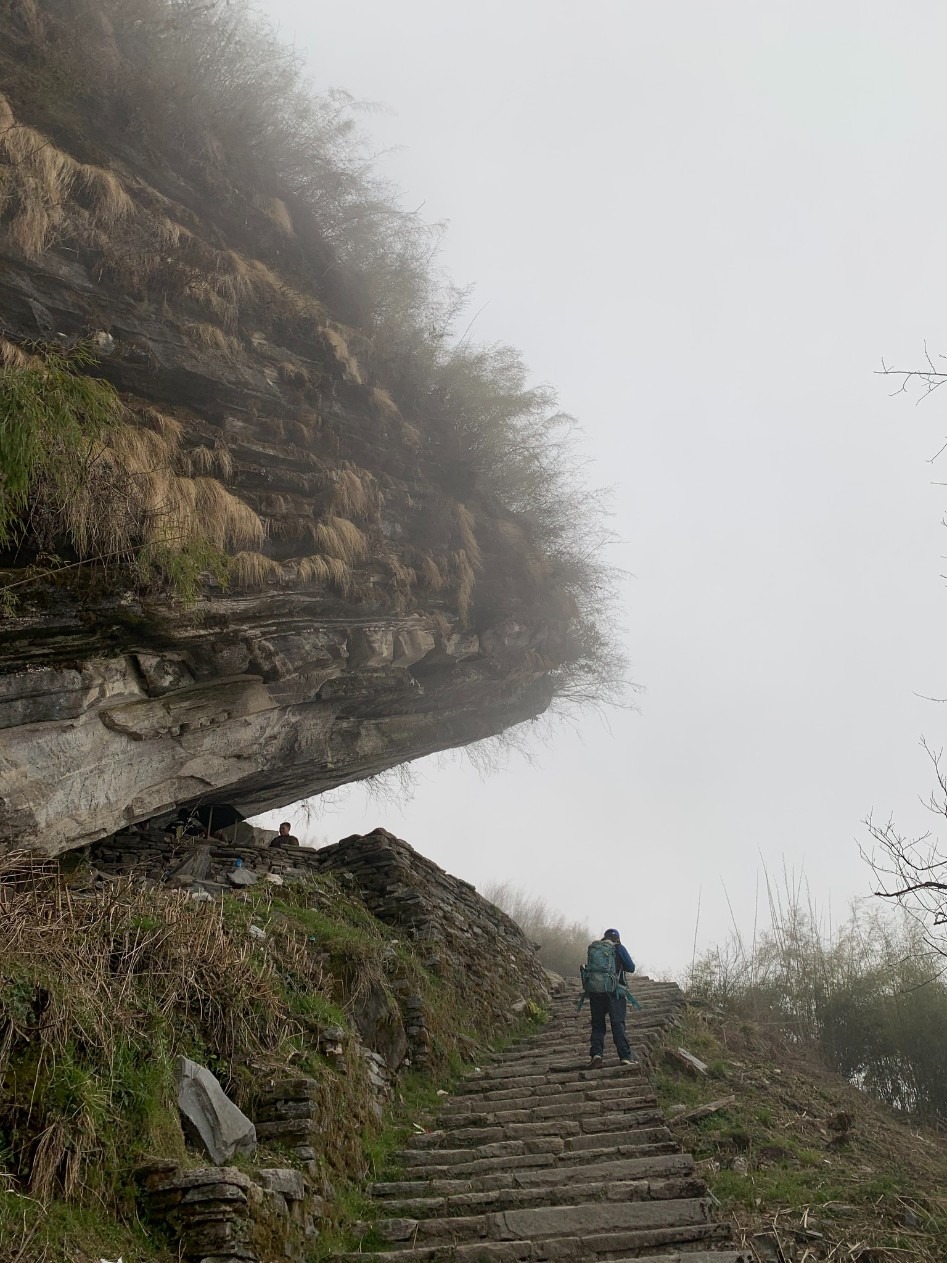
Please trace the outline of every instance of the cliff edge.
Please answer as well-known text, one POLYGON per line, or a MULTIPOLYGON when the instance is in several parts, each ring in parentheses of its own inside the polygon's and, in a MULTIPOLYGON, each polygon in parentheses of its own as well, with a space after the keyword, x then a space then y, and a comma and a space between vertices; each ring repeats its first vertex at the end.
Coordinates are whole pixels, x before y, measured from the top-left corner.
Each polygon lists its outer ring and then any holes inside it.
POLYGON ((434 751, 478 741, 543 712, 556 697, 601 697, 621 668, 600 622, 608 584, 594 556, 594 507, 579 491, 551 391, 531 387, 509 348, 474 348, 450 333, 460 300, 434 283, 431 233, 364 170, 345 100, 312 95, 295 60, 243 4, 179 5, 170 0, 4 0, 0 71, 0 697, 0 847, 31 845, 53 854, 182 805, 224 800, 247 815, 285 804, 434 751))

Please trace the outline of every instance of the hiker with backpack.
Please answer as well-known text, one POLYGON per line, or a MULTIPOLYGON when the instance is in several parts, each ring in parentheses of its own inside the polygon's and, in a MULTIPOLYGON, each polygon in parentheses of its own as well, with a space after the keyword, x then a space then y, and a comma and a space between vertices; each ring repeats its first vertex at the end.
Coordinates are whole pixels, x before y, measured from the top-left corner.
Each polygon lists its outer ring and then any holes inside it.
POLYGON ((590 1069, 602 1068, 605 1043, 607 1015, 620 1064, 631 1065, 636 1059, 631 1050, 625 1028, 628 1000, 636 1008, 640 1007, 625 985, 626 976, 635 973, 635 964, 626 948, 621 944, 619 932, 613 928, 605 930, 602 939, 588 945, 586 965, 579 968, 584 992, 577 1006, 577 1013, 587 997, 589 1003, 591 1019, 590 1069))

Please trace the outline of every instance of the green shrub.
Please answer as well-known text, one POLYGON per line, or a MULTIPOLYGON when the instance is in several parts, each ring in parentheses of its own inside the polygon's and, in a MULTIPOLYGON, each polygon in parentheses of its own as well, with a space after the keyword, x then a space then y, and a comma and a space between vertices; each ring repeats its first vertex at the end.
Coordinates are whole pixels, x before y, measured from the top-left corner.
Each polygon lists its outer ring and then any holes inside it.
POLYGON ((749 946, 738 936, 697 960, 687 983, 692 995, 785 1033, 791 1043, 815 1049, 834 1070, 893 1108, 932 1123, 947 1119, 947 987, 940 958, 930 948, 921 925, 905 915, 886 916, 857 909, 831 937, 823 932, 816 911, 794 897, 771 901, 772 925, 749 946))
POLYGON ((78 552, 88 551, 96 536, 96 522, 73 513, 70 508, 92 476, 97 446, 124 414, 118 395, 106 381, 87 375, 93 358, 81 347, 68 355, 48 350, 42 357, 32 356, 26 365, 0 364, 0 547, 13 542, 23 523, 32 492, 41 487, 41 498, 52 505, 78 552))

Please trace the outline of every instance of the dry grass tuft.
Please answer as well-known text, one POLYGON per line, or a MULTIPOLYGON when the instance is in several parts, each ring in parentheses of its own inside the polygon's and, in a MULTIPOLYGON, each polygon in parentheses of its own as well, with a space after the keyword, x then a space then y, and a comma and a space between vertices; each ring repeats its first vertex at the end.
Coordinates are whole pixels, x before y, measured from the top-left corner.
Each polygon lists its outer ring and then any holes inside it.
POLYGON ((376 386, 372 390, 372 400, 381 413, 393 417, 400 417, 400 410, 389 392, 385 388, 376 386))
POLYGON ((342 595, 348 595, 351 585, 351 571, 344 561, 337 558, 317 554, 300 558, 295 560, 297 579, 298 583, 332 587, 342 595))
POLYGON ((6 97, 0 91, 0 132, 4 132, 15 126, 15 116, 11 107, 6 97))
POLYGON ((225 358, 234 358, 240 353, 241 347, 238 339, 226 333, 218 326, 205 322, 187 322, 184 326, 185 331, 188 335, 199 348, 215 352, 225 358))
POLYGON ((416 427, 405 421, 402 421, 400 432, 401 441, 404 446, 412 450, 418 451, 422 445, 422 437, 420 432, 416 427))
POLYGON ((352 522, 337 516, 330 516, 325 519, 315 523, 312 532, 313 538, 322 553, 329 557, 337 558, 350 566, 362 561, 368 553, 368 541, 362 531, 352 522))
POLYGON ((230 492, 217 480, 207 477, 194 478, 194 501, 201 536, 220 549, 238 548, 261 544, 265 536, 263 524, 258 515, 244 502, 230 492))
POLYGON ((462 619, 466 619, 469 615, 476 581, 476 572, 465 550, 457 550, 450 555, 451 579, 455 594, 459 613, 462 619))
POLYGON ((275 492, 261 492, 257 497, 261 512, 265 515, 284 519, 293 513, 294 506, 294 499, 286 494, 275 492))
POLYGON ((27 353, 18 345, 0 337, 0 366, 15 368, 28 368, 34 361, 34 357, 27 353))
POLYGON ((232 477, 234 466, 233 458, 228 448, 219 440, 213 448, 202 445, 187 450, 184 457, 188 473, 191 477, 216 473, 228 480, 232 477))
POLYGON ((139 409, 137 415, 145 426, 153 430, 175 446, 179 445, 183 438, 184 430, 183 424, 175 418, 156 409, 147 406, 139 409))
POLYGON ((482 563, 481 551, 475 535, 475 519, 472 513, 461 503, 455 503, 453 507, 455 520, 463 549, 469 562, 475 570, 479 570, 482 563))
POLYGON ((14 0, 13 8, 15 13, 21 20, 31 35, 38 40, 42 40, 46 33, 45 21, 39 5, 39 0, 14 0))
POLYGON ((163 432, 129 424, 121 424, 113 429, 108 438, 107 448, 122 470, 131 475, 170 469, 177 453, 179 437, 172 428, 163 432))
POLYGON ((267 202, 264 208, 264 212, 271 221, 276 225, 279 230, 289 236, 294 236, 293 222, 285 202, 280 199, 274 197, 267 202))
POLYGON ((241 551, 231 558, 229 564, 229 585, 236 589, 261 589, 271 583, 280 581, 283 575, 283 569, 277 562, 256 551, 241 551))
POLYGON ((373 476, 367 471, 349 463, 342 467, 332 471, 331 504, 332 511, 339 516, 355 519, 376 517, 382 503, 381 493, 373 476))
POLYGON ((183 236, 187 231, 184 227, 166 215, 157 216, 154 222, 154 230, 157 242, 163 250, 174 251, 179 247, 183 236))
POLYGON ((28 258, 36 258, 47 248, 64 218, 64 210, 79 170, 79 164, 38 131, 16 123, 8 103, 4 101, 4 115, 9 121, 0 131, 0 162, 5 161, 8 169, 3 188, 3 201, 0 208, 5 214, 8 206, 13 206, 7 229, 12 241, 28 258))
POLYGON ((421 583, 431 592, 440 592, 449 586, 449 578, 430 554, 426 554, 421 562, 419 578, 421 583))
POLYGON ((357 384, 363 384, 363 375, 357 360, 350 350, 346 338, 338 326, 327 323, 322 329, 322 333, 328 342, 336 360, 343 370, 343 375, 349 380, 357 384))
POLYGON ((212 478, 200 477, 193 479, 177 475, 165 469, 155 468, 141 474, 137 482, 143 514, 143 534, 146 542, 176 548, 198 542, 206 543, 222 551, 261 544, 265 536, 264 523, 250 507, 212 478))
POLYGON ((418 578, 416 570, 412 567, 404 565, 395 554, 389 553, 385 559, 396 588, 403 593, 408 594, 417 584, 418 578))
POLYGON ((79 164, 76 173, 76 183, 84 190, 92 204, 94 222, 98 225, 108 227, 133 214, 135 207, 134 201, 126 190, 121 180, 114 172, 89 164, 79 164))
POLYGON ((277 370, 281 379, 290 384, 301 388, 312 385, 312 380, 308 370, 303 366, 286 360, 278 363, 277 370))
POLYGON ((188 282, 184 290, 185 296, 204 308, 218 320, 226 333, 230 333, 237 328, 239 310, 235 302, 221 295, 212 283, 205 279, 196 279, 188 282))

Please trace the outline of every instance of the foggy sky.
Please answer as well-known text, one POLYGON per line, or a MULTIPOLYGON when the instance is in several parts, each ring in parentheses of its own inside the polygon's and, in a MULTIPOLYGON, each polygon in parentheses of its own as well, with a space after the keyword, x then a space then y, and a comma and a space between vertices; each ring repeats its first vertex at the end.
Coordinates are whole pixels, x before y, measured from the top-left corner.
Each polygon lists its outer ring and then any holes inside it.
POLYGON ((615 561, 629 572, 623 616, 640 709, 582 721, 485 780, 463 759, 423 761, 412 801, 375 804, 357 787, 320 803, 309 827, 290 810, 298 831, 325 841, 383 824, 448 869, 478 884, 506 877, 598 930, 613 924, 646 968, 677 971, 690 963, 699 900, 698 948, 722 939, 735 919, 751 932, 760 867, 803 874, 827 919, 870 890, 870 873, 857 854, 865 815, 895 813, 906 828, 929 826, 916 801, 930 780, 919 737, 942 743, 947 712, 916 695, 947 695, 942 517, 947 461, 926 465, 947 432, 947 390, 918 407, 873 373, 881 361, 916 363, 924 345, 947 353, 947 176, 944 165, 946 6, 936 3, 689 3, 396 0, 353 0, 334 6, 271 0, 264 7, 307 55, 314 81, 390 107, 364 121, 384 155, 381 164, 430 219, 452 221, 442 258, 455 280, 477 282, 475 337, 521 346, 536 379, 557 385, 563 407, 580 418, 597 481, 614 486, 615 561))

